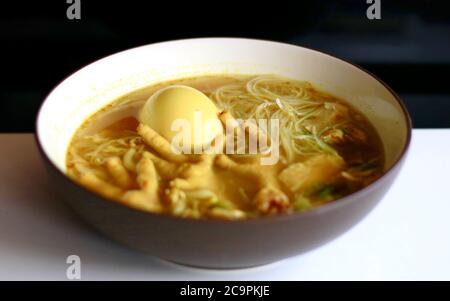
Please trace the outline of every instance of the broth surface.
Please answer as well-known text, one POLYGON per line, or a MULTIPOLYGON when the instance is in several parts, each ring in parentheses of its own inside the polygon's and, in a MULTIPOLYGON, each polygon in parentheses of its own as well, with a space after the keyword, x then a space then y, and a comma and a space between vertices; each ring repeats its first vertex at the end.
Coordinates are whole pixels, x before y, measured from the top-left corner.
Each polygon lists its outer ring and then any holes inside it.
POLYGON ((90 189, 108 198, 142 210, 191 218, 242 219, 274 214, 309 210, 342 197, 369 185, 383 173, 384 155, 381 141, 376 131, 364 115, 344 101, 316 89, 309 83, 268 75, 256 76, 218 75, 183 79, 150 86, 123 96, 89 118, 74 135, 67 156, 67 172, 73 179, 90 189), (275 165, 261 165, 259 159, 265 155, 212 154, 186 155, 179 161, 165 156, 163 150, 151 144, 149 134, 157 135, 140 123, 137 116, 145 101, 155 92, 170 85, 186 85, 201 91, 213 101, 222 112, 227 112, 235 119, 278 119, 280 124, 280 159, 275 165))

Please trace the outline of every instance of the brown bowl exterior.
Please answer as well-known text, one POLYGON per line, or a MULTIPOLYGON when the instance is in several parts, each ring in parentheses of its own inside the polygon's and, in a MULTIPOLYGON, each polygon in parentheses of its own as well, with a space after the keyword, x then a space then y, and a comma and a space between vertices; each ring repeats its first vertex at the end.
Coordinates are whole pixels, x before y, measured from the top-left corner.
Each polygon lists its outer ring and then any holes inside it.
POLYGON ((110 238, 133 248, 167 260, 191 266, 222 269, 244 268, 266 264, 304 253, 322 245, 344 233, 366 216, 382 198, 393 182, 402 166, 404 157, 386 174, 374 183, 364 189, 352 194, 333 203, 309 212, 239 221, 203 220, 193 220, 148 213, 129 208, 98 196, 78 185, 65 176, 47 159, 45 160, 50 179, 62 197, 79 215, 96 229, 110 238))

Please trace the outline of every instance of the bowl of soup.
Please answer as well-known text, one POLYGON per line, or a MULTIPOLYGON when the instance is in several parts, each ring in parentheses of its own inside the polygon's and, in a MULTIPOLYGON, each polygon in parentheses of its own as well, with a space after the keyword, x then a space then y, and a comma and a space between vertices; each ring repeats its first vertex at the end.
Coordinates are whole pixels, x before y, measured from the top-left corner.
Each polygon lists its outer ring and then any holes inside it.
POLYGON ((47 97, 38 114, 36 132, 37 142, 54 187, 74 210, 97 230, 116 241, 166 260, 192 266, 212 268, 240 268, 260 265, 301 254, 318 247, 339 236, 363 219, 383 197, 401 169, 411 138, 411 124, 407 111, 397 95, 384 82, 357 66, 321 52, 297 46, 270 41, 230 38, 205 38, 174 41, 148 45, 117 53, 86 66, 61 82, 47 97))

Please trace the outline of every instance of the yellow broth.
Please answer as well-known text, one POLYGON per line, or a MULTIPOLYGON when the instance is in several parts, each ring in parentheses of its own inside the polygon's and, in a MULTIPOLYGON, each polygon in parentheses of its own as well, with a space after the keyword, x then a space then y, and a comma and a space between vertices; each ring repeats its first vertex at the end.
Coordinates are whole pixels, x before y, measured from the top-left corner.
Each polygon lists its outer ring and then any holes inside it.
POLYGON ((384 157, 382 143, 376 131, 364 115, 344 101, 316 89, 309 83, 271 76, 218 75, 183 79, 150 86, 123 96, 89 118, 74 135, 67 154, 67 172, 76 181, 90 189, 110 199, 138 209, 159 213, 191 218, 217 218, 230 220, 309 210, 347 195, 368 185, 383 173, 384 157), (136 113, 144 102, 159 89, 173 84, 190 86, 202 92, 213 100, 220 110, 227 110, 237 118, 278 117, 282 128, 281 151, 282 159, 276 165, 262 165, 250 155, 220 155, 224 162, 234 167, 224 167, 217 155, 213 155, 207 168, 193 180, 196 184, 189 188, 182 188, 192 178, 186 170, 203 163, 201 155, 191 155, 189 161, 182 163, 171 162, 161 157, 161 152, 148 144, 138 131, 139 122, 136 118, 136 113), (163 174, 161 158, 175 171, 172 178, 163 174), (154 179, 146 179, 138 174, 146 168, 150 177, 152 164, 155 169, 154 179), (158 184, 154 194, 150 193, 151 188, 150 180, 158 184), (184 184, 178 188, 177 182, 184 184))

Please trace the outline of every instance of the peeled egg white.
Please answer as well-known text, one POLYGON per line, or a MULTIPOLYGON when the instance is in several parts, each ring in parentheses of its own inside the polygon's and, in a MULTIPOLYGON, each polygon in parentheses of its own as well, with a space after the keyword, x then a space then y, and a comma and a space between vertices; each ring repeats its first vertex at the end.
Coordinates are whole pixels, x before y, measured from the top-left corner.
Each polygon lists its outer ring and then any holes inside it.
POLYGON ((146 102, 140 113, 139 121, 151 127, 163 137, 170 142, 180 131, 180 129, 174 130, 173 124, 177 120, 181 120, 190 127, 191 143, 190 147, 197 147, 209 144, 217 136, 222 133, 222 127, 214 126, 208 126, 212 124, 221 124, 218 115, 219 111, 215 104, 203 93, 191 87, 180 85, 174 85, 162 89, 153 94, 146 102), (199 123, 199 115, 201 119, 199 123))

